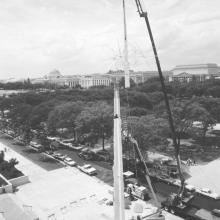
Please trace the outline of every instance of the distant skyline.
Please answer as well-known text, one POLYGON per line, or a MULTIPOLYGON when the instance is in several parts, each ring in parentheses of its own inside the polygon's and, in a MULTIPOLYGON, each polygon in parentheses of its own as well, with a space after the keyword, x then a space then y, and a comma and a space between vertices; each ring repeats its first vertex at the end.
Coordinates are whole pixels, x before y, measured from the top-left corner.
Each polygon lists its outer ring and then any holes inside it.
MULTIPOLYGON (((0 0, 0 79, 4 79, 12 77, 17 78, 36 78, 48 73, 54 69, 58 69, 63 75, 88 74, 100 72, 101 73, 106 72, 110 69, 122 68, 121 56, 123 52, 123 33, 122 0, 85 0, 81 1, 71 0, 0 0)), ((155 40, 158 50, 162 68, 168 70, 172 69, 175 65, 205 63, 220 63, 220 15, 219 11, 220 5, 220 0, 183 0, 143 0, 148 10, 150 20, 155 40)), ((151 47, 143 17, 139 18, 134 0, 126 0, 127 10, 127 18, 130 68, 136 70, 155 70, 156 68, 151 47)))

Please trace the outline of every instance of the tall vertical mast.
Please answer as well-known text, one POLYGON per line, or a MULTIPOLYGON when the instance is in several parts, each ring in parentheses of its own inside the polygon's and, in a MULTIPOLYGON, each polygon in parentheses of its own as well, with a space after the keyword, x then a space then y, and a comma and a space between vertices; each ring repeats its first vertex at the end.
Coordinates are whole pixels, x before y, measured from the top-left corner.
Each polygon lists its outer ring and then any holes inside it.
POLYGON ((124 212, 124 192, 123 171, 122 150, 121 125, 120 108, 120 104, 119 89, 117 83, 115 83, 114 90, 114 164, 113 168, 114 178, 114 220, 123 220, 125 219, 124 212))
POLYGON ((125 0, 123 0, 123 11, 124 27, 124 64, 125 80, 125 88, 129 88, 130 86, 129 67, 128 58, 128 49, 127 34, 127 30, 126 17, 126 13, 125 0))

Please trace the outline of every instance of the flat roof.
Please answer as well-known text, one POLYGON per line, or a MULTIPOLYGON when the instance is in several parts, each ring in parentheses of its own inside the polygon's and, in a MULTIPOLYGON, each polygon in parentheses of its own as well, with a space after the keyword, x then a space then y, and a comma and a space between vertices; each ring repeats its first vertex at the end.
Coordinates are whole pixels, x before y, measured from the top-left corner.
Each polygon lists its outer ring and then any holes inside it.
POLYGON ((26 213, 17 199, 13 196, 9 194, 4 194, 0 195, 0 211, 3 212, 3 218, 2 218, 0 214, 0 220, 2 219, 10 220, 14 220, 16 215, 16 220, 33 220, 38 218, 34 212, 31 213, 31 212, 26 213))

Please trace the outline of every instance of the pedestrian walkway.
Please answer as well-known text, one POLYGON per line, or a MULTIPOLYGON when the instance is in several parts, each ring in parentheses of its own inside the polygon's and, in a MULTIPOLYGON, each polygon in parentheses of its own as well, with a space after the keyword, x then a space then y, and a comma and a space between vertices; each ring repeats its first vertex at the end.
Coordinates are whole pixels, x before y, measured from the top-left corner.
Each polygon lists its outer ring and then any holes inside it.
POLYGON ((29 180, 32 181, 33 181, 40 175, 46 174, 47 172, 46 170, 35 164, 31 161, 21 155, 8 147, 2 143, 0 141, 0 152, 1 150, 5 152, 5 160, 9 161, 12 158, 16 158, 19 162, 16 166, 16 168, 20 170, 23 174, 29 176, 29 180))

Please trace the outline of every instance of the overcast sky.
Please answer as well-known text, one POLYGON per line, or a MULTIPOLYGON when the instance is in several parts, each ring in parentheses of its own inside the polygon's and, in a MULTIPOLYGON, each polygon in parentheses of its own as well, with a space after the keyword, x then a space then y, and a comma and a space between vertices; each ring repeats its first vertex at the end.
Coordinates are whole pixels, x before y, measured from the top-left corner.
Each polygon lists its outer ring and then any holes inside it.
MULTIPOLYGON (((63 75, 106 72, 110 69, 121 68, 121 57, 123 50, 123 35, 122 0, 9 0, 0 0, 0 78, 5 78, 14 77, 18 78, 25 77, 39 77, 49 72, 54 69, 59 69, 63 75)), ((212 62, 220 65, 220 0, 144 0, 149 12, 149 16, 153 32, 158 49, 161 62, 162 68, 168 70, 179 64, 205 63, 212 62)), ((131 68, 137 70, 151 70, 156 68, 153 57, 152 51, 143 18, 139 18, 136 12, 135 0, 126 0, 127 6, 127 18, 129 49, 129 60, 131 68)))

